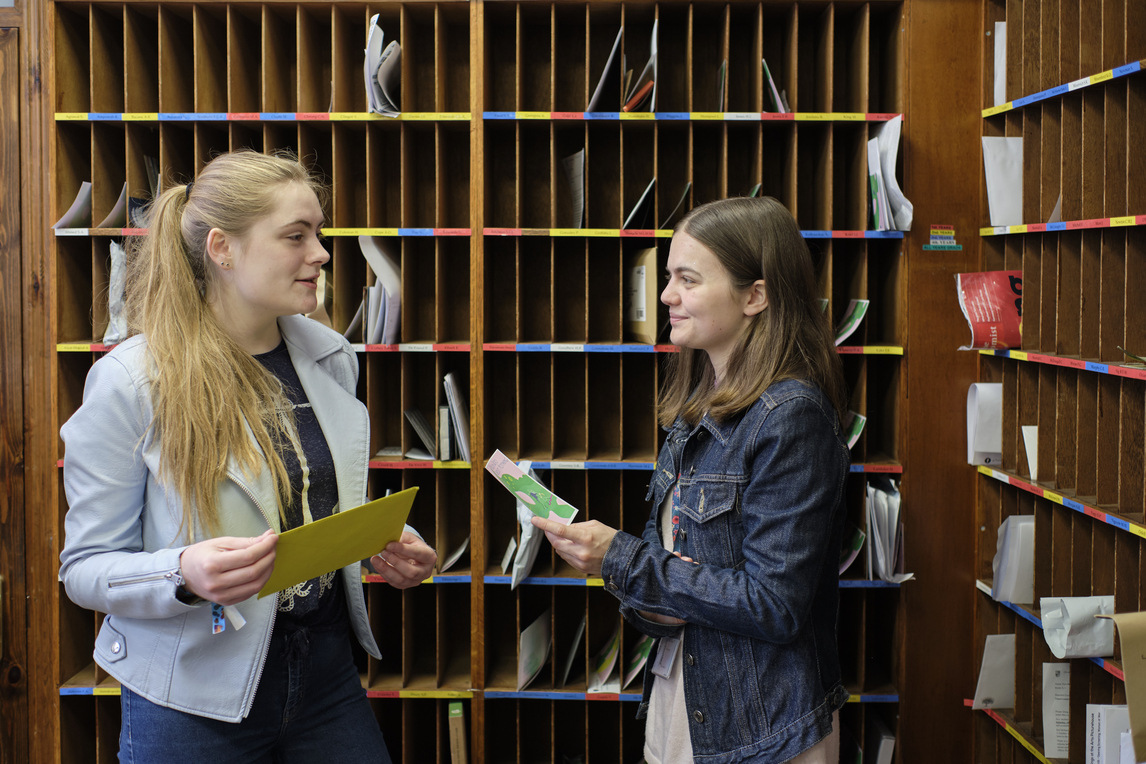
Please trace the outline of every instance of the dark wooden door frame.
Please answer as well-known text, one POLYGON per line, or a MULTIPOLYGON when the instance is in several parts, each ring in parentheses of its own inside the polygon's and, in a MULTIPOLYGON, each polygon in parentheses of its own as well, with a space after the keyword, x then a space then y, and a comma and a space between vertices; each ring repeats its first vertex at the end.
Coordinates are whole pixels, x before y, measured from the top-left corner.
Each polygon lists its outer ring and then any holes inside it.
POLYGON ((22 291, 23 258, 21 214, 21 93, 24 83, 20 63, 20 29, 0 27, 0 134, 6 136, 0 144, 0 337, 4 343, 0 358, 0 575, 4 576, 0 589, 0 640, 0 743, 0 763, 28 761, 27 611, 25 604, 25 502, 24 465, 25 461, 24 422, 23 308, 22 291))

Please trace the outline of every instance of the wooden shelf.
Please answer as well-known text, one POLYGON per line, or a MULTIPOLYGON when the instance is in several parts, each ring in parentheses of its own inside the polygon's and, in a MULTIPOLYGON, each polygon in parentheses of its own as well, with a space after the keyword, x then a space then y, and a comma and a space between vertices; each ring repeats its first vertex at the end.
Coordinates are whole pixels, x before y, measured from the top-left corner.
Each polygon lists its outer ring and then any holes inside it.
MULTIPOLYGON (((884 123, 904 113, 906 2, 836 2, 494 3, 424 0, 366 5, 329 2, 210 3, 54 0, 47 11, 53 39, 52 101, 44 119, 51 134, 50 226, 70 205, 82 181, 92 182, 92 222, 106 218, 125 183, 131 198, 150 197, 149 164, 161 165, 160 188, 188 182, 213 154, 242 147, 292 150, 321 171, 333 190, 326 216, 328 313, 335 331, 345 332, 374 277, 358 248, 357 236, 380 237, 403 268, 401 333, 391 345, 365 344, 361 332, 350 338, 360 364, 359 394, 372 416, 371 453, 406 453, 418 440, 402 411, 438 412, 444 373, 453 372, 469 400, 472 462, 375 457, 369 461, 369 493, 420 487, 411 522, 439 552, 471 540, 466 560, 414 590, 395 592, 377 576, 365 575, 368 611, 384 657, 356 656, 394 761, 447 760, 446 702, 465 700, 472 761, 634 761, 640 758, 644 724, 632 717, 640 680, 622 693, 587 693, 584 664, 619 622, 615 601, 596 579, 579 577, 543 547, 531 575, 513 590, 497 564, 508 540, 520 534, 512 499, 481 468, 493 448, 531 462, 551 488, 592 518, 639 534, 647 519, 646 488, 662 439, 654 404, 671 344, 636 342, 625 316, 631 253, 652 247, 663 270, 675 212, 751 191, 776 197, 793 212, 816 262, 819 295, 836 323, 851 299, 870 299, 868 314, 840 352, 854 411, 867 417, 847 482, 849 521, 864 528, 864 487, 870 475, 903 475, 907 268, 904 232, 870 230, 865 144, 884 123), (654 19, 661 37, 656 111, 621 112, 619 100, 588 112, 589 101, 619 28, 628 61, 645 60, 654 19), (518 634, 546 608, 553 618, 554 655, 566 654, 577 621, 587 618, 579 675, 558 690, 552 661, 534 684, 517 692, 518 634), (367 114, 361 55, 371 12, 402 45, 401 116, 367 114), (564 157, 585 150, 582 220, 563 220, 564 157), (760 61, 764 57, 794 112, 770 113, 760 61), (652 213, 641 228, 621 228, 653 177, 652 213), (723 89, 716 75, 727 58, 723 89)), ((81 403, 85 375, 105 346, 110 243, 146 233, 145 228, 88 226, 52 230, 55 423, 58 427, 81 403)), ((841 713, 845 726, 861 732, 870 713, 898 725, 906 637, 900 586, 851 578, 841 580, 840 651, 850 702, 841 713)), ((60 593, 57 653, 74 676, 59 687, 61 695, 98 695, 111 686, 83 673, 100 617, 74 608, 60 593)), ((115 708, 90 699, 58 719, 69 753, 99 759, 114 745, 115 708)), ((623 653, 638 639, 627 624, 620 633, 623 653)), ((667 316, 659 304, 651 307, 658 327, 667 316)))
MULTIPOLYGON (((1146 183, 1138 170, 1143 160, 1141 127, 1146 80, 1140 74, 1146 49, 1146 8, 1127 3, 1114 15, 1092 0, 1068 8, 1018 0, 988 0, 983 4, 985 32, 1006 21, 1005 104, 982 108, 982 136, 1024 138, 1021 220, 1046 221, 1058 204, 1062 222, 980 228, 980 269, 1022 271, 1023 319, 1021 348, 979 354, 979 380, 1002 384, 1002 463, 977 469, 976 574, 983 595, 976 597, 975 656, 981 655, 986 634, 1016 635, 1015 708, 978 715, 974 757, 986 763, 1050 761, 1042 752, 1042 664, 1056 661, 1045 642, 1038 605, 993 601, 989 583, 1000 523, 1012 515, 1034 516, 1034 598, 1113 594, 1116 613, 1144 610, 1141 560, 1146 551, 1146 489, 1142 421, 1146 407, 1146 371, 1118 349, 1146 348, 1146 328, 1132 297, 1145 279, 1146 183), (1037 479, 1032 478, 1021 427, 1037 427, 1037 479)), ((1084 762, 1086 703, 1126 703, 1117 643, 1114 659, 1071 659, 1069 762, 1084 762)), ((992 38, 985 38, 982 94, 988 98, 996 75, 992 38)), ((984 194, 979 219, 988 219, 984 194)))

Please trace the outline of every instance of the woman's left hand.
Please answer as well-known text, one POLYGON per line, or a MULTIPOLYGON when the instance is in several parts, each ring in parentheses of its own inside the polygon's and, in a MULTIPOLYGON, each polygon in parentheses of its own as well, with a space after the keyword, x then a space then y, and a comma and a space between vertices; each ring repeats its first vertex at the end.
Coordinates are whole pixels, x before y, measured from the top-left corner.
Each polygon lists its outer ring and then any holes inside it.
POLYGON ((589 575, 599 575, 603 558, 617 531, 595 520, 567 525, 535 516, 530 519, 534 526, 544 531, 551 544, 558 555, 576 569, 589 575))
POLYGON ((429 578, 437 561, 437 553, 413 532, 405 531, 400 540, 389 543, 382 552, 373 556, 370 562, 375 571, 396 589, 405 589, 416 586, 429 578))

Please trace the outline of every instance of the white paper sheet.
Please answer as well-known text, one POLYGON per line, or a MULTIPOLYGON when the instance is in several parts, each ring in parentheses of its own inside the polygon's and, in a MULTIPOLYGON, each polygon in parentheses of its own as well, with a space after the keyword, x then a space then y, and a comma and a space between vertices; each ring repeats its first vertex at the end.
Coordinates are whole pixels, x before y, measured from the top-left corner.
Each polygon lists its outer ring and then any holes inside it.
POLYGON ((603 95, 611 90, 614 83, 619 86, 621 74, 618 57, 623 36, 623 25, 618 32, 609 56, 586 110, 588 112, 604 111, 608 112, 619 111, 621 103, 600 104, 603 95))
POLYGON ((1043 663, 1042 690, 1043 705, 1042 709, 1043 727, 1044 755, 1049 758, 1066 758, 1068 754, 1069 726, 1070 710, 1069 706, 1070 688, 1070 663, 1043 663))
POLYGON ((1033 515, 1014 515, 1005 519, 999 528, 996 554, 992 562, 993 574, 993 585, 991 595, 995 600, 1018 603, 1032 603, 1034 599, 1033 581, 1034 577, 1034 547, 1035 521, 1033 515))
POLYGON ((994 22, 994 61, 993 106, 999 106, 1006 103, 1005 91, 1006 77, 1006 22, 994 22))
POLYGON ((122 228, 126 226, 128 218, 128 190, 127 183, 125 182, 116 203, 108 214, 101 222, 94 226, 96 228, 122 228))
POLYGON ((118 242, 112 239, 109 246, 110 264, 110 270, 108 290, 108 304, 109 322, 103 337, 103 344, 109 346, 116 345, 128 338, 128 329, 125 317, 123 313, 126 276, 126 256, 125 252, 118 242))
POLYGON ((996 226, 1018 225, 1022 223, 1022 206, 1023 184, 1022 174, 1023 156, 1023 137, 983 137, 982 139, 984 166, 991 225, 996 226))
POLYGON ((76 196, 70 207, 52 227, 54 229, 86 228, 90 227, 92 218, 92 184, 88 181, 82 181, 76 196))
POLYGON ((972 383, 969 388, 966 406, 967 448, 967 464, 997 466, 1001 465, 1002 401, 1002 383, 972 383))
POLYGON ((1013 708, 1015 693, 1014 675, 1015 667, 1015 634, 987 635, 978 680, 972 705, 972 709, 1005 708, 1013 708))
POLYGON ((532 682, 545 664, 549 656, 552 645, 550 617, 550 610, 546 609, 538 618, 521 632, 519 642, 517 681, 517 690, 521 691, 532 682))
POLYGON ((1029 472, 1029 475, 1032 481, 1038 481, 1038 430, 1037 426, 1031 425, 1023 425, 1021 428, 1029 472))
POLYGON ((1114 599, 1111 595, 1082 597, 1041 597, 1040 604, 1044 637, 1052 653, 1057 659, 1101 657, 1112 657, 1114 649, 1114 622, 1107 618, 1094 618, 1100 614, 1109 615, 1114 613, 1114 599))

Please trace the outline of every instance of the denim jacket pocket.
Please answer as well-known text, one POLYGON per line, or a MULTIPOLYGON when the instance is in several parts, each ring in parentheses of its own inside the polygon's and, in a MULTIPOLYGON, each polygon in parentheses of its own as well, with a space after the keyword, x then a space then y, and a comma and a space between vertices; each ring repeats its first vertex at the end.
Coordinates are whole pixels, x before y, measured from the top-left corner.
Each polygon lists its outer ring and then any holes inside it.
POLYGON ((681 512, 691 520, 699 524, 705 524, 735 509, 737 505, 738 487, 734 484, 726 482, 698 481, 688 486, 682 485, 682 501, 681 512))

